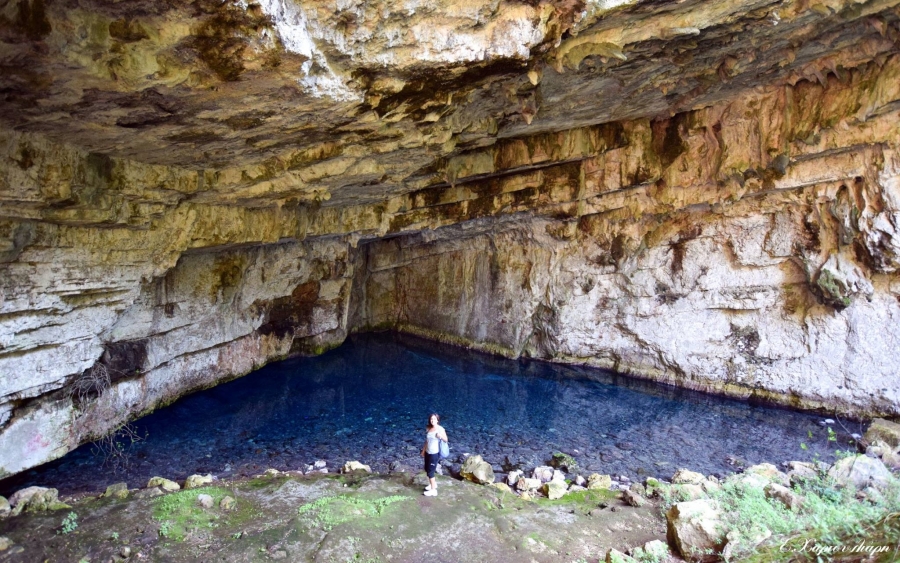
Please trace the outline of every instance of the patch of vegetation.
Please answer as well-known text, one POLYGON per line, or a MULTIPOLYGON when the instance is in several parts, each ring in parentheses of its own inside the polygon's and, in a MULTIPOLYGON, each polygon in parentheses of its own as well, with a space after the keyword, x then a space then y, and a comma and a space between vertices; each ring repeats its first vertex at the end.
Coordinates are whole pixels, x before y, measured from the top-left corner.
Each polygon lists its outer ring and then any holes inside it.
MULTIPOLYGON (((792 491, 803 499, 800 509, 791 510, 778 500, 767 498, 763 489, 736 482, 724 483, 721 489, 708 495, 719 504, 723 529, 729 533, 729 543, 736 544, 727 561, 746 561, 758 563, 840 561, 859 561, 869 553, 851 552, 858 545, 872 547, 885 546, 883 552, 870 552, 878 557, 866 561, 896 561, 900 544, 900 485, 896 481, 878 495, 859 498, 855 488, 839 486, 826 474, 794 484, 792 491)), ((670 489, 663 493, 666 508, 679 500, 678 493, 670 489)))
POLYGON ((65 517, 62 522, 61 528, 59 533, 64 534, 69 534, 73 532, 77 529, 78 525, 77 518, 77 513, 73 512, 69 512, 65 517))
POLYGON ((608 502, 617 498, 617 492, 607 489, 586 489, 588 490, 570 492, 559 499, 551 500, 542 496, 535 496, 535 502, 540 505, 547 505, 551 506, 562 505, 570 505, 580 507, 582 511, 586 513, 597 507, 602 503, 608 502))
POLYGON ((199 506, 196 498, 201 494, 207 494, 212 497, 216 506, 223 497, 231 494, 229 490, 219 487, 203 487, 195 489, 183 490, 160 497, 155 500, 153 506, 153 518, 160 522, 159 535, 166 538, 182 541, 191 531, 204 528, 214 528, 220 516, 199 506))
POLYGON ((383 514, 387 507, 397 502, 411 499, 412 497, 397 495, 373 499, 365 499, 358 497, 345 495, 320 498, 310 503, 302 505, 298 510, 298 514, 311 524, 327 531, 343 523, 363 518, 377 517, 383 514))

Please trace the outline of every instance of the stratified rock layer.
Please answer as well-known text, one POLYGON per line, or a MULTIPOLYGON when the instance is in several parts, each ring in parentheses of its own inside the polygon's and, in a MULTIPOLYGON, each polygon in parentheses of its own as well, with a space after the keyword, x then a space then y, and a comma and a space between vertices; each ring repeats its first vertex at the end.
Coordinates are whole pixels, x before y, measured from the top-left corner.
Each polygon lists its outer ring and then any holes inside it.
POLYGON ((900 415, 895 351, 900 343, 900 18, 895 1, 609 3, 605 2, 393 3, 257 2, 129 2, 16 0, 0 8, 0 435, 0 477, 46 462, 192 390, 208 387, 292 354, 322 352, 358 329, 393 328, 506 354, 602 366, 683 386, 851 414, 900 415))

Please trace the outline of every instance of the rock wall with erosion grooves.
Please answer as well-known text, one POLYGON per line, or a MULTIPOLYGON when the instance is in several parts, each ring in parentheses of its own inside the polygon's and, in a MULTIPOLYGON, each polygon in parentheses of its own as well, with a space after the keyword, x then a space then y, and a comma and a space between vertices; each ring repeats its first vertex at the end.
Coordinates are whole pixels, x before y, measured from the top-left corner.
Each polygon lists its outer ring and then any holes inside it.
POLYGON ((896 372, 898 147, 900 20, 896 0, 612 2, 568 0, 478 2, 157 0, 13 0, 0 6, 0 476, 33 467, 193 389, 210 386, 292 353, 316 353, 367 327, 395 327, 498 351, 609 366, 683 385, 849 412, 898 413, 896 372))
POLYGON ((389 327, 516 357, 521 355, 602 366, 677 385, 841 413, 900 413, 900 388, 897 384, 900 307, 900 170, 897 59, 826 81, 765 90, 666 120, 621 122, 616 145, 573 164, 566 182, 546 175, 529 185, 525 176, 504 178, 505 189, 496 189, 495 206, 533 189, 545 190, 540 215, 485 221, 366 244, 367 262, 361 309, 354 322, 363 327, 389 327), (576 196, 572 205, 553 205, 571 196, 576 196))

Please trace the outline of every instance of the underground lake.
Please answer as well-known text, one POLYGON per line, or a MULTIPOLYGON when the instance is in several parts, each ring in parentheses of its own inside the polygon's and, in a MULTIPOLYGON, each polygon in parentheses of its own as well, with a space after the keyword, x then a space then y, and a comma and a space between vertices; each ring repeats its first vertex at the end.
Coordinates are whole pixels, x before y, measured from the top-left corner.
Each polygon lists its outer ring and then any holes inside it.
POLYGON ((446 470, 453 472, 467 453, 480 454, 499 472, 543 466, 556 451, 573 455, 583 473, 603 473, 638 481, 647 476, 669 478, 678 467, 723 476, 755 463, 819 459, 833 462, 835 450, 852 448, 850 434, 863 431, 865 423, 840 419, 828 422, 820 415, 724 398, 648 382, 597 369, 528 360, 510 360, 393 333, 353 334, 343 345, 320 356, 291 359, 272 364, 239 379, 188 396, 132 423, 131 428, 140 441, 123 440, 125 465, 113 466, 102 448, 89 443, 59 459, 0 482, 0 494, 7 495, 26 485, 56 487, 63 494, 100 491, 111 483, 126 481, 130 487, 144 486, 155 475, 177 480, 198 472, 225 477, 260 474, 268 468, 302 471, 319 459, 333 472, 346 461, 359 460, 378 472, 421 470, 420 450, 427 413, 439 412, 452 444, 446 470))

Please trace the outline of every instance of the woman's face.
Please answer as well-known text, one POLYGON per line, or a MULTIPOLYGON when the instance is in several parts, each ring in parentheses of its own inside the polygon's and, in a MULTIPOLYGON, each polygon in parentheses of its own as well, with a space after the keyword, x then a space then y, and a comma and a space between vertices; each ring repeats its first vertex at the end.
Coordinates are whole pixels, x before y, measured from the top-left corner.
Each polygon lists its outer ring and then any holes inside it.
POLYGON ((434 426, 438 424, 438 421, 437 416, 433 415, 432 415, 429 420, 429 424, 432 426, 434 426))

